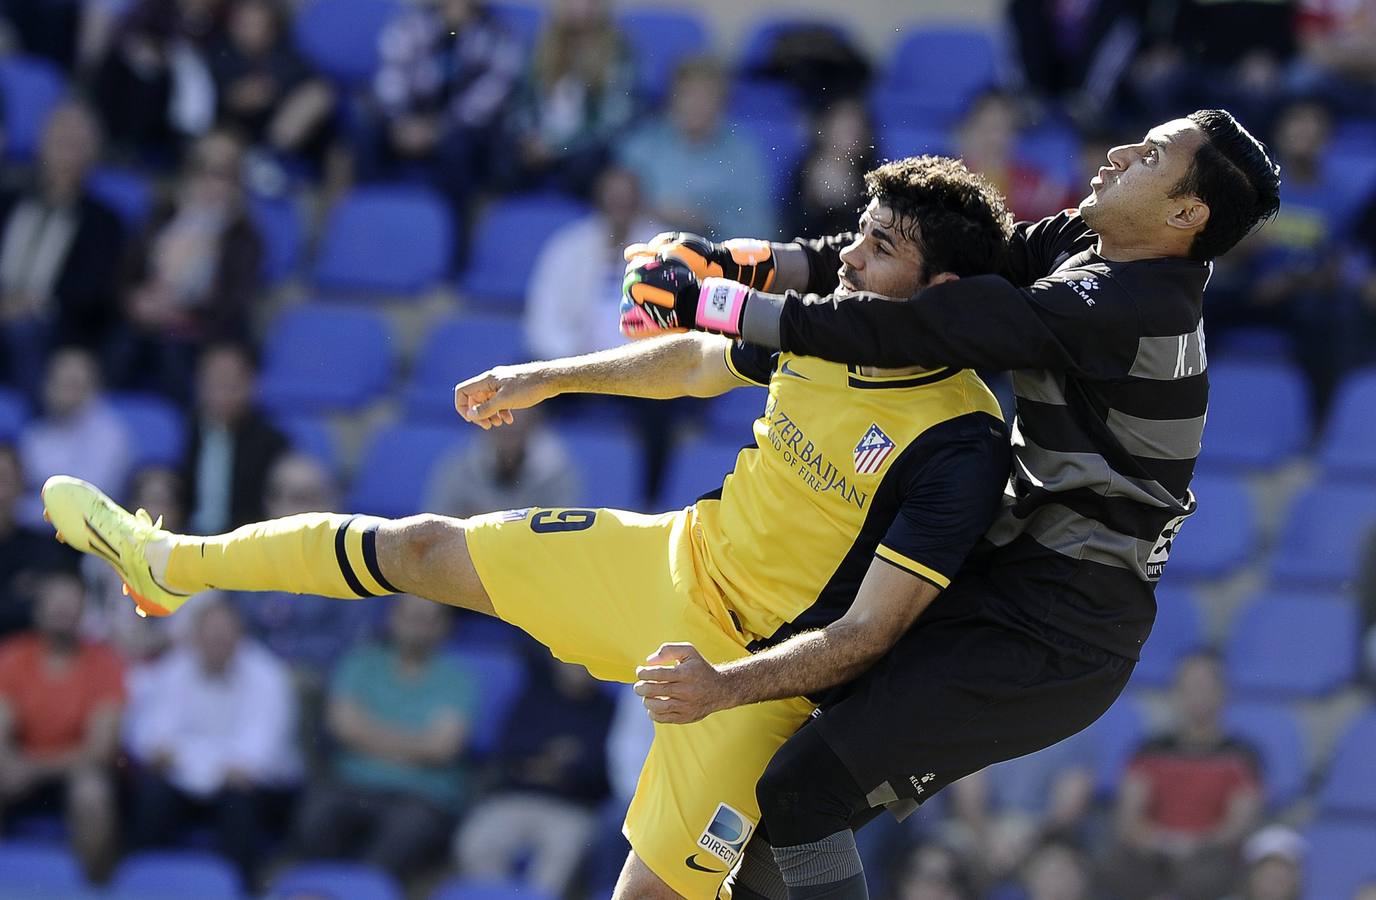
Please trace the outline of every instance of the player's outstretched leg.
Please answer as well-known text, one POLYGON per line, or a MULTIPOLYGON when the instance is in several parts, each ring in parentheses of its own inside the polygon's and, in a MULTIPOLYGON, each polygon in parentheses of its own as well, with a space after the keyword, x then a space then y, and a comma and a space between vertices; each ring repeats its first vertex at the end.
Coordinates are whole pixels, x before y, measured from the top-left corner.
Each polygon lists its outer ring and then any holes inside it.
POLYGON ((101 557, 117 570, 142 614, 163 616, 174 612, 193 594, 202 590, 283 591, 353 599, 405 592, 491 614, 493 609, 468 557, 462 521, 436 516, 419 516, 395 521, 330 513, 309 513, 247 525, 227 534, 209 537, 183 536, 162 529, 141 510, 132 515, 92 485, 68 476, 53 476, 43 487, 44 512, 62 540, 81 551, 101 557))

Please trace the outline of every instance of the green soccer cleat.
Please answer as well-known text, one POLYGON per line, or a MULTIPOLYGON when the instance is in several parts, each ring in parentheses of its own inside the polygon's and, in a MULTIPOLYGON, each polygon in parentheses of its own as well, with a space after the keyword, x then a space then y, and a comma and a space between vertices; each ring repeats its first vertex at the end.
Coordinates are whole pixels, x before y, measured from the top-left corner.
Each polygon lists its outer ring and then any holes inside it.
POLYGON ((58 475, 48 479, 41 491, 45 518, 54 526, 59 540, 78 550, 101 558, 113 567, 124 582, 124 592, 133 599, 140 616, 166 616, 176 611, 191 595, 168 590, 156 581, 145 553, 149 541, 171 534, 161 529, 161 518, 155 523, 143 508, 131 515, 92 484, 73 477, 58 475))

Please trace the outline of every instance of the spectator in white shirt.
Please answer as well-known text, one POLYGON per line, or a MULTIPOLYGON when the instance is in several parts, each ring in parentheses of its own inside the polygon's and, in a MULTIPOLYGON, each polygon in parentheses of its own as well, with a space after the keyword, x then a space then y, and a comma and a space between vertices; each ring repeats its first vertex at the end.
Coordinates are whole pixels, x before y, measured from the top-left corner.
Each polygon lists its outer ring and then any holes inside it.
MULTIPOLYGON (((611 166, 600 174, 594 188, 595 212, 554 232, 537 255, 528 284, 525 320, 526 341, 535 359, 554 359, 612 348, 625 342, 619 331, 619 308, 625 265, 622 252, 627 243, 646 241, 668 227, 645 211, 638 179, 630 170, 611 166)), ((556 410, 586 412, 608 402, 633 422, 642 443, 646 474, 642 492, 648 501, 655 497, 673 448, 672 441, 678 418, 684 414, 685 402, 569 395, 559 399, 556 410)))
POLYGON ((445 515, 465 517, 496 509, 516 509, 534 506, 556 507, 575 505, 581 492, 579 472, 560 437, 544 425, 538 413, 529 411, 508 426, 483 432, 464 447, 447 457, 436 467, 427 491, 426 509, 445 515))
POLYGON ((50 360, 42 389, 43 414, 24 427, 19 443, 24 472, 31 490, 24 508, 24 521, 38 523, 41 516, 36 492, 50 476, 61 473, 85 479, 118 496, 123 494, 131 468, 130 436, 124 423, 110 408, 102 397, 100 370, 94 357, 84 349, 68 348, 57 351, 50 360))
POLYGON ((621 251, 629 243, 646 240, 667 228, 644 211, 639 183, 631 171, 613 166, 600 174, 594 189, 595 212, 556 231, 538 252, 528 284, 524 325, 527 343, 536 358, 553 359, 606 349, 625 343, 619 329, 619 307, 625 264, 621 251))
POLYGON ((217 850, 238 865, 251 886, 257 841, 267 821, 261 812, 273 793, 295 784, 302 774, 296 745, 296 706, 288 669, 257 643, 244 639, 242 622, 235 607, 217 599, 199 608, 192 645, 176 649, 160 662, 130 730, 131 751, 141 768, 135 785, 133 845, 138 848, 171 845, 190 820, 208 821, 217 829, 217 850))

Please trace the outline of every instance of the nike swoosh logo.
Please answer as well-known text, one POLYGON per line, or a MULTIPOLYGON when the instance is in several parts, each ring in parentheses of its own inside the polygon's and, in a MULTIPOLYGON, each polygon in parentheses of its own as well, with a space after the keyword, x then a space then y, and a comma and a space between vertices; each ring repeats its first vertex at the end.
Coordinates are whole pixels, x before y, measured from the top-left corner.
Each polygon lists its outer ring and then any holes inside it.
POLYGON ((692 869, 703 872, 713 874, 725 874, 725 870, 717 870, 704 867, 696 862, 696 852, 685 859, 685 865, 692 869))
POLYGON ((113 565, 119 566, 120 555, 116 549, 96 528, 88 518, 82 517, 89 536, 95 539, 98 543, 90 544, 91 550, 104 558, 113 565))
POLYGON ((785 360, 780 367, 780 373, 786 375, 798 378, 802 380, 812 380, 807 376, 802 374, 790 368, 789 361, 785 360))

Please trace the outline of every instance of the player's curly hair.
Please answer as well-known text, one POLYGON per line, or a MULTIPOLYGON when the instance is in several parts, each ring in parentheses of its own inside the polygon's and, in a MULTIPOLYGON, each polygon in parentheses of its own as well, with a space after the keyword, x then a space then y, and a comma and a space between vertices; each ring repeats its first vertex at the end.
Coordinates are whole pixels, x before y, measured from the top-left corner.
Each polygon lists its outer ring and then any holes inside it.
POLYGON ((963 277, 999 271, 1007 256, 1013 221, 1001 194, 987 179, 968 170, 961 161, 946 157, 927 155, 890 161, 865 174, 867 196, 892 210, 897 219, 893 226, 921 249, 925 263, 922 275, 924 282, 940 272, 950 272, 963 277))

